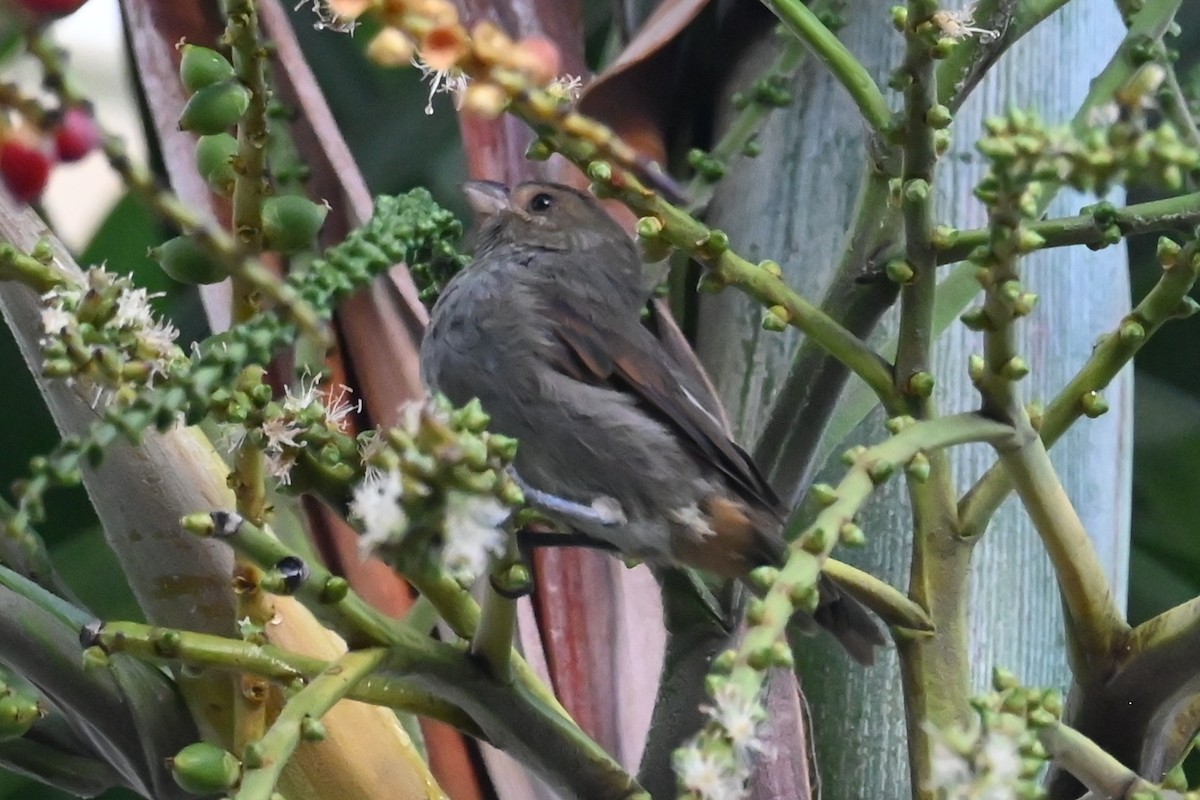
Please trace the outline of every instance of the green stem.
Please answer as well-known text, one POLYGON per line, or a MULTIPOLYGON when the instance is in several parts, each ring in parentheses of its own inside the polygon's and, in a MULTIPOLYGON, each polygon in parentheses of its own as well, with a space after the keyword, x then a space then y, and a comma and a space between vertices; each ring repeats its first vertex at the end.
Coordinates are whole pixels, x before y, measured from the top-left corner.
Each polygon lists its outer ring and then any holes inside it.
MULTIPOLYGON (((184 526, 198 534, 218 536, 228 542, 238 553, 270 573, 285 564, 299 572, 301 565, 305 568, 295 584, 287 577, 280 581, 320 615, 325 609, 336 614, 336 628, 352 647, 372 645, 389 645, 398 643, 402 625, 372 608, 348 587, 344 579, 335 576, 317 562, 303 560, 276 538, 264 527, 255 526, 239 514, 226 512, 193 515, 184 519, 184 526)), ((280 594, 286 589, 280 586, 280 594)))
POLYGON ((1160 41, 1168 31, 1183 0, 1145 0, 1141 9, 1130 19, 1128 31, 1117 51, 1109 63, 1090 83, 1089 90, 1080 110, 1072 120, 1072 130, 1077 136, 1094 127, 1091 120, 1092 110, 1110 102, 1116 93, 1145 63, 1145 59, 1139 55, 1147 43, 1160 41))
MULTIPOLYGON (((1135 628, 1131 636, 1129 644, 1135 655, 1175 643, 1182 637, 1187 637, 1194 645, 1200 641, 1200 597, 1195 597, 1158 615, 1135 628)), ((1192 659, 1192 663, 1200 666, 1200 656, 1192 659)))
MULTIPOLYGON (((766 422, 753 451, 755 463, 766 472, 773 486, 785 498, 794 498, 797 492, 806 487, 815 465, 824 463, 819 446, 829 429, 830 422, 843 414, 841 389, 850 374, 846 366, 808 336, 803 338, 789 368, 786 380, 771 403, 766 422)), ((863 286, 858 279, 878 266, 875 262, 881 249, 893 245, 897 227, 896 212, 888 206, 889 189, 887 176, 870 170, 863 179, 852 224, 846 234, 846 247, 821 307, 828 316, 841 321, 854 335, 865 338, 875 328, 883 313, 895 302, 895 284, 863 286)), ((906 413, 899 394, 891 389, 885 409, 892 417, 906 413)))
MULTIPOLYGON (((471 640, 470 652, 483 660, 501 683, 509 683, 513 681, 512 651, 516 622, 516 603, 514 599, 502 595, 490 584, 485 591, 479 623, 471 640)), ((497 560, 491 573, 494 579, 502 579, 512 566, 512 559, 518 556, 513 537, 508 560, 497 560)))
POLYGON ((894 587, 870 574, 831 557, 824 560, 821 572, 837 581, 840 586, 847 589, 860 601, 888 624, 905 629, 905 635, 916 633, 933 633, 934 626, 927 612, 894 587))
POLYGON ((848 367, 873 390, 885 406, 891 408, 897 405, 890 365, 863 341, 792 289, 778 277, 759 266, 750 263, 730 251, 725 251, 707 262, 714 276, 737 287, 769 307, 780 307, 785 311, 788 322, 802 331, 848 367))
MULTIPOLYGON (((987 268, 987 286, 982 310, 990 325, 984 332, 984 356, 981 370, 971 375, 981 395, 983 412, 994 418, 1012 420, 1019 419, 1022 413, 1018 406, 1016 382, 1021 376, 1014 373, 1012 368, 1016 363, 1016 317, 1013 300, 1005 295, 1005 287, 1020 286, 1018 267, 1019 258, 1016 253, 992 248, 993 263, 987 268)), ((1020 220, 1002 203, 990 212, 992 227, 998 234, 1009 233, 1015 235, 1020 229, 1020 220)))
POLYGON ((904 136, 901 201, 905 233, 905 260, 913 278, 901 288, 899 333, 894 378, 897 391, 918 401, 910 405, 914 414, 920 417, 921 399, 929 394, 912 385, 912 380, 919 372, 928 375, 932 336, 932 324, 936 287, 936 254, 932 244, 936 155, 933 128, 929 121, 931 110, 936 103, 937 85, 933 62, 929 56, 930 42, 918 29, 928 24, 934 6, 924 0, 909 0, 906 36, 906 56, 901 71, 907 83, 903 116, 904 136))
MULTIPOLYGON (((16 281, 28 286, 40 294, 47 292, 65 282, 63 278, 57 271, 30 255, 22 252, 9 242, 0 242, 0 281, 16 281)), ((4 102, 0 100, 0 106, 4 102)))
POLYGON ((234 455, 233 484, 238 512, 255 524, 263 525, 267 502, 266 495, 266 484, 265 455, 260 448, 247 441, 239 447, 234 455))
POLYGON ((287 700, 278 716, 262 738, 246 747, 243 757, 244 769, 241 782, 233 800, 270 800, 280 776, 291 755, 300 742, 306 726, 315 723, 339 701, 343 699, 383 661, 387 651, 381 648, 348 652, 332 663, 305 687, 287 700))
POLYGON ((1194 149, 1200 149, 1200 128, 1188 104, 1187 96, 1179 82, 1178 76, 1173 62, 1164 65, 1167 71, 1164 96, 1160 95, 1164 112, 1174 125, 1187 145, 1194 149))
POLYGON ((1158 787, 1143 779, 1108 753, 1084 734, 1060 722, 1055 723, 1038 729, 1038 738, 1052 760, 1073 775, 1091 791, 1105 798, 1122 798, 1133 797, 1135 792, 1145 791, 1152 792, 1158 787))
MULTIPOLYGON (((441 572, 433 573, 428 570, 406 570, 404 575, 423 597, 427 598, 450 627, 461 638, 469 641, 473 639, 480 624, 481 612, 471 595, 448 576, 441 572)), ((513 675, 522 686, 549 708, 569 719, 570 715, 562 706, 549 688, 538 679, 526 661, 518 654, 513 653, 510 657, 513 675)))
MULTIPOLYGON (((268 571, 263 587, 277 591, 292 591, 312 609, 333 608, 353 647, 357 643, 391 645, 388 664, 398 670, 422 670, 422 685, 437 684, 436 693, 466 711, 499 747, 522 747, 522 739, 514 734, 514 717, 521 716, 524 726, 536 728, 548 736, 564 736, 597 774, 631 788, 628 796, 638 796, 636 786, 576 724, 551 691, 515 651, 510 657, 515 682, 502 682, 488 671, 485 679, 474 671, 468 675, 444 659, 433 667, 424 655, 435 643, 419 637, 402 622, 386 618, 357 597, 342 578, 337 578, 318 564, 306 564, 266 530, 258 528, 233 513, 217 512, 184 518, 184 525, 194 533, 220 536, 244 556, 268 571)), ((434 606, 460 637, 470 640, 479 626, 480 610, 473 598, 444 573, 413 570, 405 576, 434 606)), ((524 749, 517 755, 556 773, 556 763, 544 753, 524 749)), ((564 739, 542 739, 540 747, 562 752, 564 739)), ((476 662, 454 656, 456 661, 476 662)))
POLYGON ((997 447, 1001 463, 1011 478, 1024 506, 1041 538, 1057 577, 1065 608, 1069 654, 1073 673, 1081 683, 1093 678, 1092 671, 1106 669, 1112 653, 1113 643, 1130 632, 1106 577, 1106 572, 1079 517, 1061 484, 1043 443, 1030 428, 1028 441, 1015 448, 997 447))
MULTIPOLYGON (((226 37, 231 47, 232 61, 237 78, 250 92, 249 106, 237 125, 237 162, 239 166, 232 197, 232 223, 237 239, 247 251, 257 253, 263 249, 262 202, 267 189, 266 158, 268 136, 266 113, 269 92, 265 81, 265 55, 259 40, 258 17, 255 4, 247 0, 223 0, 223 8, 226 18, 226 37)), ((235 274, 233 282, 233 319, 235 323, 251 318, 258 310, 254 286, 235 274)))
MULTIPOLYGON (((300 685, 322 673, 330 666, 330 662, 286 651, 276 646, 187 631, 178 631, 130 622, 109 622, 94 632, 94 644, 109 653, 127 653, 140 659, 162 663, 180 663, 196 667, 248 672, 286 686, 300 685)), ((346 696, 350 699, 412 713, 442 721, 470 735, 482 738, 482 732, 461 709, 414 685, 410 678, 381 671, 356 684, 346 696)), ((404 646, 419 646, 415 637, 404 646)))
POLYGON ((910 462, 920 453, 930 453, 963 443, 983 441, 997 443, 1009 441, 1013 432, 1010 427, 975 414, 960 414, 912 424, 884 442, 863 451, 835 490, 832 502, 819 513, 812 524, 791 546, 788 559, 764 595, 751 604, 751 618, 755 621, 748 629, 736 653, 730 678, 747 697, 756 697, 763 685, 776 643, 782 641, 786 627, 797 606, 812 600, 818 574, 832 549, 842 526, 850 522, 887 476, 910 462))
POLYGON ((1066 4, 1069 0, 1024 0, 1017 4, 1013 14, 1013 4, 1007 0, 982 0, 974 8, 975 26, 999 34, 995 39, 978 34, 958 43, 945 60, 938 67, 939 102, 954 110, 958 109, 981 78, 1003 53, 1045 19, 1066 4))
MULTIPOLYGON (((1081 245, 1100 245, 1109 243, 1108 227, 1115 225, 1126 236, 1165 231, 1190 231, 1200 224, 1200 192, 1198 192, 1103 211, 1100 215, 1091 213, 1070 217, 1022 222, 1022 229, 1035 233, 1045 240, 1042 249, 1081 245)), ((952 232, 948 234, 935 236, 938 264, 948 264, 964 260, 975 248, 989 244, 990 228, 980 228, 952 232)))
MULTIPOLYGON (((734 117, 722 136, 712 148, 709 155, 721 164, 730 165, 738 156, 746 153, 747 148, 753 141, 768 117, 778 106, 764 102, 748 94, 749 101, 734 117)), ((778 54, 764 75, 784 78, 791 84, 804 59, 804 48, 793 37, 783 37, 778 54)), ((689 213, 696 214, 706 207, 712 198, 716 182, 698 173, 688 183, 684 194, 690 201, 687 209, 689 213)))
MULTIPOLYGON (((1089 402, 1112 381, 1123 367, 1130 362, 1145 343, 1167 320, 1189 315, 1194 308, 1186 299, 1200 272, 1200 265, 1195 263, 1199 249, 1194 242, 1184 247, 1175 266, 1164 271, 1158 282, 1125 319, 1096 346, 1087 362, 1047 407, 1041 418, 1038 431, 1045 447, 1051 447, 1079 417, 1089 411, 1089 402)), ((962 536, 972 538, 982 534, 992 516, 1014 487, 1010 477, 998 463, 988 470, 963 497, 959 504, 962 536)))
POLYGON ((759 266, 750 263, 728 250, 707 262, 713 274, 720 280, 730 283, 769 307, 777 306, 784 309, 789 323, 802 331, 848 367, 871 387, 887 408, 896 406, 890 365, 863 341, 792 289, 778 277, 759 266))
MULTIPOLYGON (((927 612, 938 633, 932 637, 896 637, 906 709, 913 797, 924 797, 929 784, 930 742, 926 725, 946 726, 962 720, 967 712, 970 670, 966 644, 967 577, 969 573, 969 549, 953 545, 957 523, 953 481, 948 458, 944 452, 929 453, 928 476, 924 481, 908 480, 908 490, 912 506, 914 536, 909 585, 909 598, 927 612)), ((933 340, 937 282, 937 254, 933 245, 934 207, 937 158, 935 120, 942 115, 937 106, 937 75, 930 51, 936 44, 933 15, 938 7, 929 0, 908 0, 905 29, 906 53, 897 77, 904 81, 903 146, 900 199, 905 231, 904 268, 912 277, 900 289, 900 316, 894 372, 895 390, 904 396, 910 415, 929 420, 937 414, 932 401, 933 380, 930 363, 933 340)))
POLYGON ((863 65, 819 19, 808 7, 798 0, 762 0, 770 9, 805 46, 824 64, 847 91, 860 110, 866 122, 877 135, 891 122, 892 113, 883 94, 863 65))

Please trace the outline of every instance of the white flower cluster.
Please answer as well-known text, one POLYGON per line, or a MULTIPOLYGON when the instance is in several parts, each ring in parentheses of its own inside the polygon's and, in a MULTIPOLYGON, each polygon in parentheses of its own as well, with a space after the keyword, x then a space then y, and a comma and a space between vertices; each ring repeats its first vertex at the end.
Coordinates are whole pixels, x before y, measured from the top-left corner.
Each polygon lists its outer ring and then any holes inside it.
POLYGON ((935 790, 941 800, 1018 800, 1021 781, 1022 763, 1018 739, 1004 731, 992 729, 975 736, 961 737, 974 740, 971 748, 955 747, 952 740, 939 730, 933 728, 930 732, 932 743, 930 789, 935 790))
POLYGON ((682 787, 701 800, 738 800, 747 796, 747 786, 757 757, 768 749, 760 734, 766 713, 758 698, 747 693, 734 683, 726 681, 718 687, 713 696, 713 704, 701 708, 716 728, 704 732, 675 754, 675 769, 682 787))
POLYGON ((500 556, 503 552, 506 539, 501 526, 509 516, 510 510, 492 496, 452 491, 447 493, 443 528, 442 563, 447 572, 458 581, 466 583, 472 581, 485 571, 492 556, 500 556))
MULTIPOLYGON (((450 489, 445 492, 439 555, 443 567, 450 576, 463 583, 470 583, 486 570, 491 558, 504 552, 506 535, 502 527, 512 511, 493 495, 450 489)), ((403 543, 411 520, 404 506, 406 498, 405 479, 399 468, 371 469, 354 491, 349 514, 361 523, 362 537, 359 545, 362 552, 368 554, 384 546, 403 543)), ((427 401, 407 403, 400 411, 397 426, 413 438, 417 438, 426 415, 435 415, 443 423, 448 419, 445 409, 427 401)), ((363 449, 364 461, 379 460, 380 451, 387 448, 384 437, 376 435, 368 439, 363 449)), ((421 487, 419 494, 424 498, 429 488, 421 487)))
MULTIPOLYGON (((173 325, 155 318, 150 301, 162 294, 150 294, 146 289, 135 287, 130 276, 120 276, 99 265, 87 271, 82 284, 63 283, 42 296, 41 320, 43 331, 41 344, 48 354, 60 343, 77 342, 86 347, 100 347, 110 354, 116 352, 121 363, 136 362, 143 365, 146 382, 152 384, 154 377, 166 375, 172 362, 182 355, 174 343, 179 334, 173 325), (81 322, 86 322, 90 330, 81 329, 81 322)), ((117 384, 117 377, 100 370, 81 368, 80 373, 103 378, 111 385, 117 384)))
MULTIPOLYGON (((284 485, 290 483, 292 470, 305 445, 302 438, 305 431, 313 427, 322 427, 332 430, 341 430, 345 420, 350 414, 361 410, 361 402, 353 403, 349 402, 350 388, 341 384, 327 399, 321 388, 321 377, 302 378, 295 393, 290 386, 285 390, 285 397, 275 413, 268 413, 262 421, 260 430, 264 440, 261 445, 268 472, 284 485)), ((226 446, 231 452, 241 448, 249 433, 245 428, 237 428, 227 437, 226 446)))
POLYGON ((408 516, 403 507, 403 483, 401 474, 398 469, 385 471, 372 470, 355 489, 349 507, 350 515, 359 520, 362 528, 360 550, 365 556, 381 545, 403 536, 408 524, 408 516))

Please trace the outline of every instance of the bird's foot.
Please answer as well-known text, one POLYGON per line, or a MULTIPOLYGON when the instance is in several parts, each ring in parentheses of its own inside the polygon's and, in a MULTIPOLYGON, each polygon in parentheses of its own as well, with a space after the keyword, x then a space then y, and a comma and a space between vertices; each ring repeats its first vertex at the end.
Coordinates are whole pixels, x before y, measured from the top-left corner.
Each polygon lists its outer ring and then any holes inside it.
POLYGON ((590 504, 583 504, 533 487, 523 480, 516 471, 512 469, 511 474, 524 493, 528 502, 535 507, 560 517, 570 525, 598 525, 604 527, 614 527, 626 524, 628 520, 621 504, 613 497, 601 495, 593 499, 590 504))
POLYGON ((619 526, 627 523, 628 519, 621 505, 615 498, 608 496, 601 496, 594 499, 590 506, 601 523, 606 526, 619 526))

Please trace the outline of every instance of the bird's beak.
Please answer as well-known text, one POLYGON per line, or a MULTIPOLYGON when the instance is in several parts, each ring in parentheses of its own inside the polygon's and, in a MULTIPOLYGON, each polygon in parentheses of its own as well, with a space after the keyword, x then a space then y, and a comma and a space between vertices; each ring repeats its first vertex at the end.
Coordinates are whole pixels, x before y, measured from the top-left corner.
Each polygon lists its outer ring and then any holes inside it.
POLYGON ((464 181, 463 190, 469 206, 477 216, 478 220, 483 220, 493 216, 509 208, 509 192, 507 187, 500 182, 478 180, 464 181))

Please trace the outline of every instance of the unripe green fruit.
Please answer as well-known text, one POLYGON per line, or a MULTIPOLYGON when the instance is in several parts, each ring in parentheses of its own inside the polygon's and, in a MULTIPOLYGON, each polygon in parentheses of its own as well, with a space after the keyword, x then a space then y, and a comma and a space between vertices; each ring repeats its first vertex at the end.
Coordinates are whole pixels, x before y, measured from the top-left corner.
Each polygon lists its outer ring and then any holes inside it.
POLYGON ((205 135, 211 135, 221 133, 239 121, 249 106, 250 91, 234 80, 226 80, 200 89, 189 99, 180 116, 179 129, 205 135))
POLYGON ((238 151, 237 139, 229 133, 222 132, 200 137, 197 142, 195 154, 196 164, 199 172, 213 191, 227 196, 232 194, 237 175, 232 162, 238 151))
POLYGON ((267 199, 263 204, 263 231, 269 248, 286 253, 295 252, 311 247, 314 239, 324 222, 329 208, 298 195, 286 195, 267 199))
POLYGON ((176 783, 184 790, 202 795, 210 795, 224 792, 236 784, 240 776, 240 765, 236 757, 219 747, 205 742, 197 742, 184 747, 170 761, 170 767, 176 783))
POLYGON ((23 736, 43 714, 36 699, 16 691, 6 690, 0 697, 0 741, 23 736))
POLYGON ((229 274, 226 268, 194 238, 190 236, 178 236, 151 250, 150 257, 158 261, 165 273, 179 282, 190 284, 211 284, 225 279, 229 274))
POLYGON ((234 78, 235 73, 232 64, 220 53, 209 48, 185 43, 182 48, 182 55, 179 71, 181 82, 189 93, 194 93, 205 87, 234 78))

